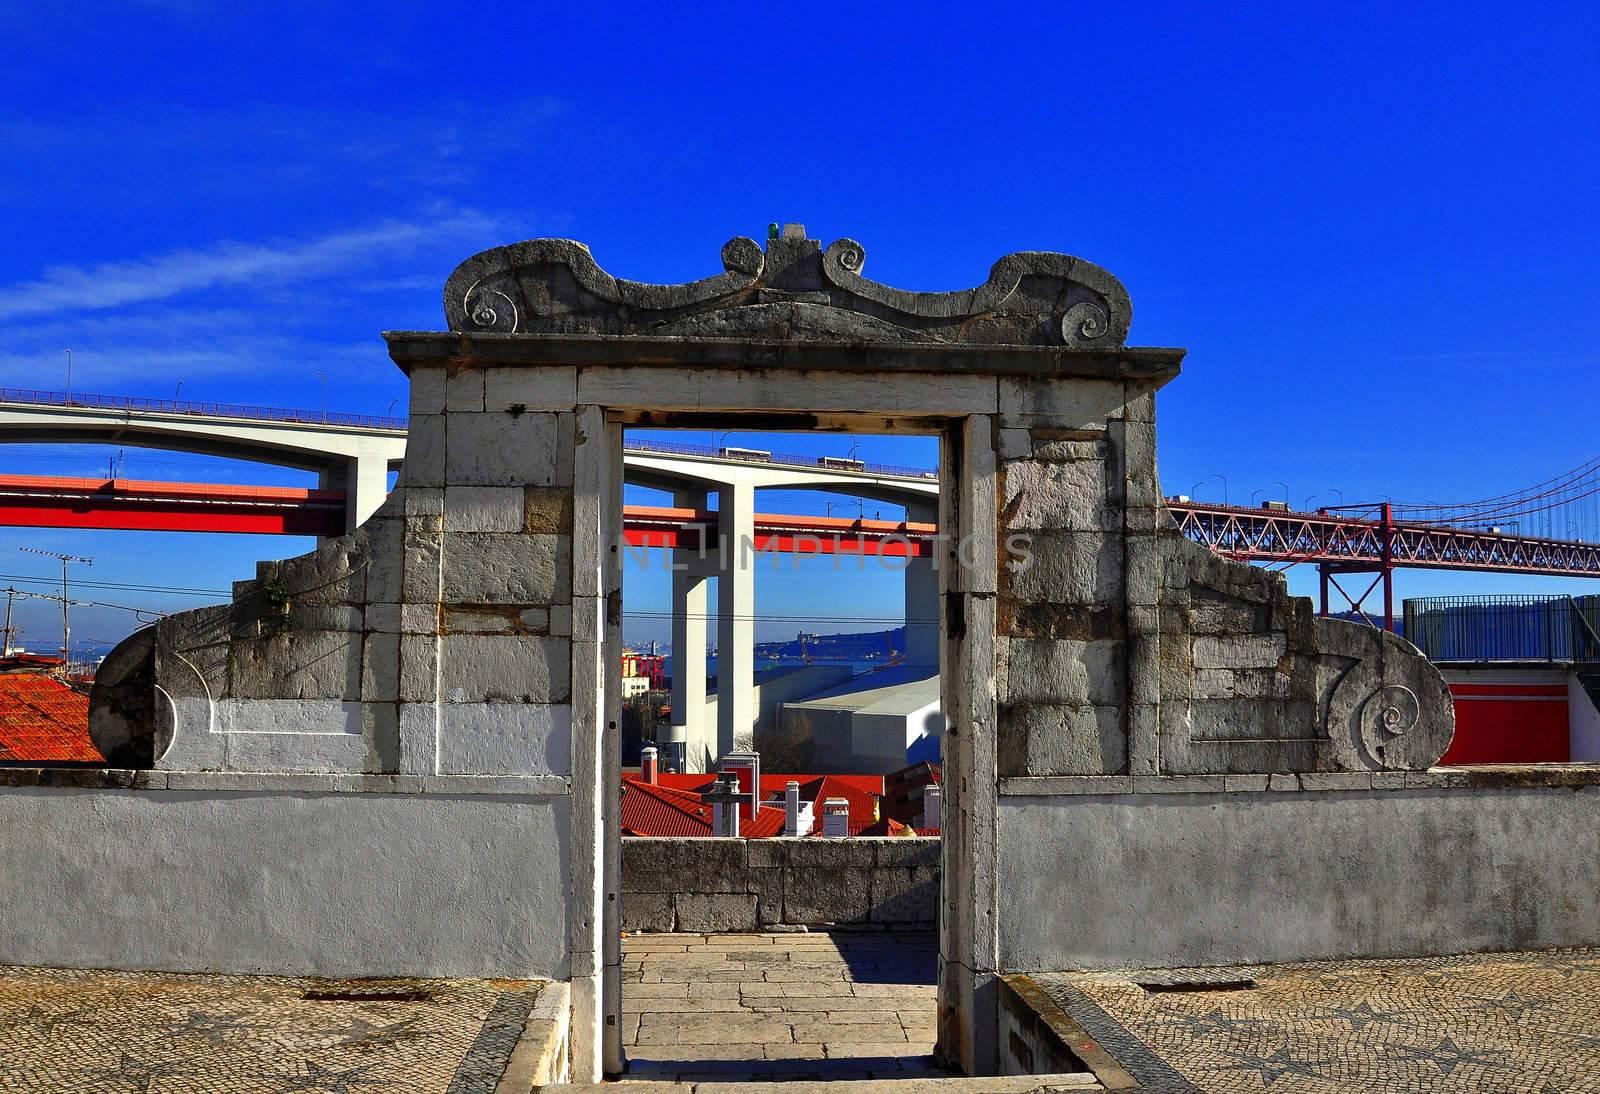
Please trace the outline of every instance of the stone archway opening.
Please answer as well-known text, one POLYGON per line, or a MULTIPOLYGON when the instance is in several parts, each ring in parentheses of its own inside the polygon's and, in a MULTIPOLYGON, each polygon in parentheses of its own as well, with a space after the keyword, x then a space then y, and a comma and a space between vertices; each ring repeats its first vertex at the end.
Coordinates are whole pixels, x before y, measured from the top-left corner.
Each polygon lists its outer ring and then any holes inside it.
POLYGON ((768 416, 746 411, 719 419, 697 414, 690 429, 628 427, 623 436, 625 469, 623 618, 629 634, 622 685, 621 1039, 631 1075, 666 1079, 731 1069, 752 1078, 934 1074, 939 896, 941 572, 949 564, 938 529, 940 424, 930 421, 890 434, 879 416, 841 416, 805 433, 762 430, 768 416), (651 700, 639 668, 651 655, 635 636, 656 634, 666 686, 651 700), (738 772, 742 799, 735 805, 711 804, 718 770, 738 772), (641 742, 641 709, 661 716, 641 742))

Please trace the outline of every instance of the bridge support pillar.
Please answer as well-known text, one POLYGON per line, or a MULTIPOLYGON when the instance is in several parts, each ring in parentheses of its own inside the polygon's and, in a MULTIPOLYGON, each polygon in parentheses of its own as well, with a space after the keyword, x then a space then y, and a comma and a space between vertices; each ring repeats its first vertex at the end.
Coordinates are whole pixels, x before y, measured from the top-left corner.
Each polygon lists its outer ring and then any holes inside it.
MULTIPOLYGON (((708 598, 707 577, 714 563, 702 549, 678 549, 672 552, 672 653, 671 716, 675 739, 683 740, 682 771, 702 774, 714 766, 716 740, 706 723, 708 598)), ((674 493, 674 505, 686 508, 705 509, 707 499, 703 491, 682 491, 674 493)))
MULTIPOLYGON (((934 556, 912 558, 904 572, 905 664, 930 667, 937 672, 940 664, 941 633, 939 603, 939 576, 934 567, 934 556)), ((937 518, 936 506, 907 505, 907 520, 914 522, 934 522, 937 518)))
POLYGON ((380 507, 388 492, 388 460, 382 453, 349 458, 319 473, 319 488, 344 490, 346 497, 345 533, 354 531, 380 507))
POLYGON ((754 576, 755 501, 754 486, 747 481, 719 486, 718 531, 719 543, 717 673, 717 760, 729 752, 753 748, 753 729, 756 715, 754 689, 754 576))

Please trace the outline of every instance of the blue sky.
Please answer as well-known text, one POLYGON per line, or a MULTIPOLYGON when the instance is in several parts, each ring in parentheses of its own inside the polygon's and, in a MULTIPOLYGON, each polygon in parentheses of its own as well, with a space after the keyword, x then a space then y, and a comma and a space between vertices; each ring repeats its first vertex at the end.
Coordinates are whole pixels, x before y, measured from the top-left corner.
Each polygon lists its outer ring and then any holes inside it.
MULTIPOLYGON (((1011 249, 1057 249, 1085 256, 1120 276, 1135 300, 1132 343, 1188 347, 1187 369, 1161 399, 1160 462, 1167 490, 1243 498, 1286 481, 1291 501, 1460 499, 1499 494, 1594 456, 1600 334, 1595 264, 1600 143, 1596 13, 1592 7, 1342 6, 1284 16, 1282 6, 875 5, 857 10, 656 5, 230 5, 170 0, 140 4, 0 7, 0 331, 0 385, 60 388, 69 345, 79 390, 319 406, 324 369, 335 408, 376 413, 404 404, 404 379, 383 354, 380 329, 440 327, 439 288, 457 261, 484 247, 543 234, 580 238, 617 275, 668 282, 716 273, 721 242, 782 219, 866 245, 869 276, 918 290, 966 287, 1011 249)), ((303 544, 282 539, 0 532, 0 574, 49 575, 50 564, 14 550, 24 543, 95 555, 95 578, 214 589, 303 544)), ((264 482, 300 481, 286 472, 128 451, 127 475, 264 482)), ((1520 578, 1405 574, 1401 594, 1587 588, 1520 578)), ((9 470, 92 474, 107 452, 9 450, 9 470)), ((762 610, 781 611, 816 598, 800 583, 763 592, 762 610)), ((125 613, 87 611, 84 633, 117 630, 125 613)), ((123 602, 170 607, 188 600, 127 592, 123 602)), ((892 439, 874 457, 901 463, 892 439)))

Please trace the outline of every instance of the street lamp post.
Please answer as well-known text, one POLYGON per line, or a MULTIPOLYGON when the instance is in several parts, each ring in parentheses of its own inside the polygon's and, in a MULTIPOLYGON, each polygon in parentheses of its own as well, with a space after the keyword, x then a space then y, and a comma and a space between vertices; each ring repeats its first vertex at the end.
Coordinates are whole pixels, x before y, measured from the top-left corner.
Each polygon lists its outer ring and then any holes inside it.
POLYGON ((1224 497, 1223 504, 1228 505, 1228 479, 1223 475, 1219 473, 1212 476, 1221 480, 1223 488, 1224 497))
POLYGON ((329 404, 328 385, 328 374, 322 370, 317 370, 316 374, 321 380, 323 392, 322 421, 326 426, 328 419, 328 408, 329 404))

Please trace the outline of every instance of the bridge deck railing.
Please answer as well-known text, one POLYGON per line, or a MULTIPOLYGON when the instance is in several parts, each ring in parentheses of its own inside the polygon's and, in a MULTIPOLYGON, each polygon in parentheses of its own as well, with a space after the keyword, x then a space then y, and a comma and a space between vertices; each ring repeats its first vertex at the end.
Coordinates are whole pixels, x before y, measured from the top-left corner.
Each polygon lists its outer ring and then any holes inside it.
POLYGON ((0 387, 0 403, 77 408, 127 410, 212 417, 381 429, 403 431, 407 428, 407 419, 398 417, 288 409, 239 404, 128 396, 73 393, 4 387, 0 387))
MULTIPOLYGON (((798 467, 815 470, 823 466, 817 457, 807 457, 779 453, 745 456, 733 453, 723 455, 722 450, 714 447, 653 440, 647 441, 630 439, 625 442, 625 450, 630 452, 688 456, 719 459, 728 461, 798 467)), ((927 469, 861 461, 860 466, 847 468, 829 467, 825 470, 932 480, 937 479, 937 472, 927 469)))

